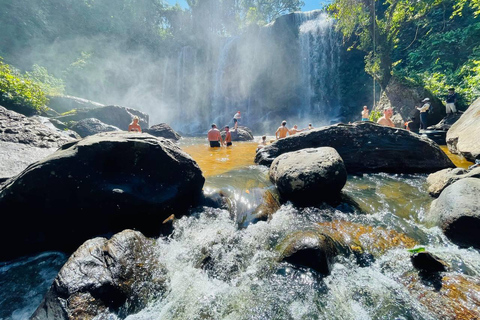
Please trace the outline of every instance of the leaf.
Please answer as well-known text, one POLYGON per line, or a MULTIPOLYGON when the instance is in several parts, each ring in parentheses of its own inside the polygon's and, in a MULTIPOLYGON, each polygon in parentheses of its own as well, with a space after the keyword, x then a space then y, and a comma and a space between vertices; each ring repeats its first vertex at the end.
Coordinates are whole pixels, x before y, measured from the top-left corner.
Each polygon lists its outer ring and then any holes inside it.
POLYGON ((411 253, 417 253, 424 252, 425 250, 425 248, 423 247, 417 247, 419 248, 409 249, 407 250, 411 253))

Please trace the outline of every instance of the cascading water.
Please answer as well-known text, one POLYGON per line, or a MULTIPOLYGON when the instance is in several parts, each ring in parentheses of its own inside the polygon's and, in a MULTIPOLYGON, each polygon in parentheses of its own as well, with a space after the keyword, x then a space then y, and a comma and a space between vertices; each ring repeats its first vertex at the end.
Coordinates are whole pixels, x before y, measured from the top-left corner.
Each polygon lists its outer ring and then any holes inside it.
POLYGON ((339 71, 341 47, 333 27, 333 20, 328 17, 326 13, 319 11, 313 11, 305 13, 296 13, 295 16, 299 30, 299 38, 301 69, 301 79, 303 88, 301 106, 298 111, 299 118, 312 118, 317 121, 317 125, 328 124, 329 120, 337 116, 339 111, 340 103, 340 90, 339 71))
MULTIPOLYGON (((288 119, 289 123, 298 122, 300 127, 306 127, 309 122, 314 122, 317 126, 327 124, 338 115, 341 104, 340 98, 341 84, 339 70, 342 55, 339 40, 334 28, 333 21, 323 12, 319 10, 310 12, 297 12, 282 17, 267 26, 250 29, 240 36, 217 40, 216 44, 203 48, 182 47, 175 61, 167 59, 168 71, 162 80, 162 98, 169 106, 169 111, 163 110, 162 114, 168 115, 160 121, 170 123, 174 129, 186 134, 202 134, 208 130, 212 121, 221 126, 232 123, 233 115, 238 111, 242 112, 242 124, 260 134, 274 133, 282 119, 288 119)), ((152 121, 157 122, 158 115, 153 114, 152 121)))

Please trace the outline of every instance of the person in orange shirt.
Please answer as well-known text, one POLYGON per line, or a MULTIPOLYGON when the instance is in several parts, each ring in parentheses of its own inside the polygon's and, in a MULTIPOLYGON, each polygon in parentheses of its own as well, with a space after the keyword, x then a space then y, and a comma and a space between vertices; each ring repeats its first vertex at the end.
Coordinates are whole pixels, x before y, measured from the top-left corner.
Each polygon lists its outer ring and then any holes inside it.
POLYGON ((140 117, 136 116, 132 119, 134 120, 129 124, 128 129, 128 131, 141 132, 142 132, 140 125, 138 124, 139 120, 139 118, 140 117))
POLYGON ((227 124, 225 127, 226 136, 225 134, 225 142, 227 147, 232 146, 232 142, 231 133, 229 130, 229 126, 227 124))
POLYGON ((216 124, 212 124, 211 129, 208 131, 207 136, 209 143, 210 143, 210 147, 222 147, 220 146, 224 144, 220 131, 217 128, 216 124))

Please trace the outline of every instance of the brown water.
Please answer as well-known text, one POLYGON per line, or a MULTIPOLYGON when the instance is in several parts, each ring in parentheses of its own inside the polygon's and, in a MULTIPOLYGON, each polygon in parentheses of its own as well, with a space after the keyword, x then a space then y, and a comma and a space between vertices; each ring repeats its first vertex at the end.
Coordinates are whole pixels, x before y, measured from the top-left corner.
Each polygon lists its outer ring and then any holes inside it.
POLYGON ((258 144, 257 142, 233 142, 233 145, 229 147, 211 148, 205 139, 204 141, 197 139, 180 147, 187 153, 197 162, 206 178, 218 175, 223 174, 229 171, 256 164, 254 162, 256 148, 258 144))
POLYGON ((449 151, 447 146, 445 145, 440 146, 440 147, 447 155, 457 167, 466 169, 467 168, 472 165, 473 165, 473 163, 465 159, 463 156, 454 154, 449 151))

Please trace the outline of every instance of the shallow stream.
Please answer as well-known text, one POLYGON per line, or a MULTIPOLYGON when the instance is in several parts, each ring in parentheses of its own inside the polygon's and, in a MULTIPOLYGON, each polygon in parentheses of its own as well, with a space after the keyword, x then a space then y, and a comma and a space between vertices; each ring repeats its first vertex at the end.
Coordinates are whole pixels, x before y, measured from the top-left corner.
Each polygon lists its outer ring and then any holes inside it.
MULTIPOLYGON (((178 144, 197 161, 206 179, 205 192, 223 192, 231 201, 231 211, 207 208, 196 214, 176 220, 174 233, 169 237, 159 239, 158 246, 168 281, 168 290, 138 314, 129 316, 127 320, 168 319, 417 319, 444 319, 452 316, 449 306, 435 312, 435 301, 429 294, 437 289, 433 283, 417 281, 417 272, 412 266, 408 249, 422 247, 441 258, 448 264, 453 288, 462 286, 457 276, 480 282, 480 254, 477 250, 460 248, 445 238, 440 229, 423 223, 423 217, 433 199, 427 194, 426 175, 371 174, 350 176, 343 190, 346 201, 335 207, 326 206, 319 208, 313 207, 298 209, 287 202, 266 221, 256 221, 253 214, 264 201, 265 193, 274 189, 268 178, 268 168, 253 164, 257 142, 235 142, 232 148, 210 149, 203 138, 184 138, 178 144), (336 258, 329 276, 324 277, 311 270, 277 261, 278 253, 275 248, 285 236, 297 231, 315 228, 330 228, 334 226, 345 236, 358 237, 363 246, 371 249, 374 258, 361 266, 353 256, 341 255, 336 258), (212 261, 208 269, 198 267, 198 262, 206 249, 212 261), (410 247, 398 245, 397 240, 405 238, 410 247)), ((0 319, 28 319, 38 305, 59 270, 68 257, 55 252, 38 255, 0 265, 0 319)), ((478 292, 462 292, 462 304, 477 308, 480 300, 478 292)), ((450 156, 457 166, 468 167, 469 163, 458 157, 450 156)), ((119 319, 112 313, 107 319, 119 319)))

